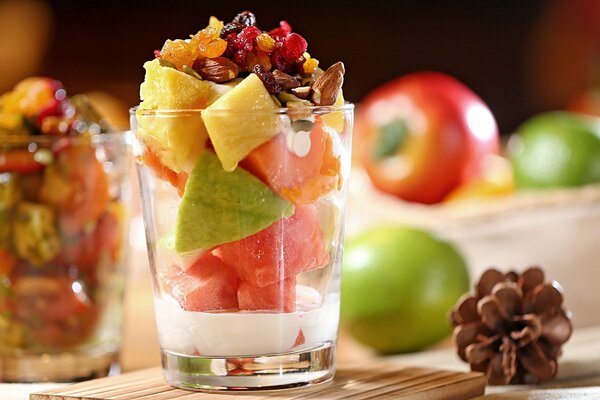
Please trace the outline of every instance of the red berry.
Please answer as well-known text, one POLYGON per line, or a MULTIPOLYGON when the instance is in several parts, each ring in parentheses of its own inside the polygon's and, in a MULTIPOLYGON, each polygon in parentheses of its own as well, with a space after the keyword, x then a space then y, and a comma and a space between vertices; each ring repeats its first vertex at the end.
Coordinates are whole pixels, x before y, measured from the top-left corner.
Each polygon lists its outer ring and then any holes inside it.
POLYGON ((292 71, 295 73, 302 74, 300 75, 304 74, 304 63, 306 60, 304 56, 301 56, 294 65, 292 71))
POLYGON ((283 55, 282 56, 281 48, 278 47, 271 55, 271 62, 273 66, 274 69, 277 69, 283 72, 287 73, 291 71, 293 64, 287 61, 283 55))
POLYGON ((235 63, 242 67, 244 70, 246 66, 246 59, 248 52, 242 49, 243 50, 239 50, 235 51, 235 53, 232 59, 236 62, 235 63))
POLYGON ((153 55, 154 53, 155 58, 160 58, 161 56, 161 51, 159 50, 154 50, 153 55))
POLYGON ((269 32, 270 36, 274 38, 276 41, 280 41, 284 39, 286 36, 292 32, 292 29, 290 25, 287 21, 280 21, 280 25, 279 27, 274 29, 269 32))
POLYGON ((248 26, 241 31, 233 41, 233 43, 236 49, 239 50, 243 49, 249 44, 253 46, 255 41, 256 37, 261 34, 260 30, 254 26, 248 26))
POLYGON ((234 44, 234 40, 236 39, 237 35, 236 33, 232 33, 225 37, 227 43, 227 47, 223 55, 225 57, 231 59, 233 59, 236 50, 234 44))
POLYGON ((292 33, 285 37, 281 50, 282 55, 288 62, 293 63, 297 61, 303 54, 307 49, 307 41, 303 37, 296 33, 292 33))

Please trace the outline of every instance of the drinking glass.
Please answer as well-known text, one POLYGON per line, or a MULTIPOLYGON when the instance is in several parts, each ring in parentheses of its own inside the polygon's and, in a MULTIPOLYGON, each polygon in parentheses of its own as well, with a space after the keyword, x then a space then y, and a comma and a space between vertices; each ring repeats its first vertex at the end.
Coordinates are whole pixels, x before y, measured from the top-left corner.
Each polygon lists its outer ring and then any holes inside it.
POLYGON ((236 390, 286 388, 325 382, 332 379, 339 318, 341 266, 346 188, 350 170, 353 104, 343 106, 288 108, 269 110, 131 110, 132 128, 137 138, 136 155, 154 293, 154 301, 164 377, 172 386, 200 390, 236 390), (205 124, 209 119, 217 135, 224 131, 241 135, 235 145, 259 136, 265 138, 244 157, 233 171, 224 171, 219 155, 207 140, 205 124), (188 244, 201 242, 205 245, 192 249, 188 244), (178 171, 171 167, 175 159, 181 167, 178 171), (184 161, 191 157, 193 162, 186 167, 184 161))
POLYGON ((0 382, 73 381, 105 376, 116 362, 121 334, 121 318, 128 222, 125 201, 128 195, 130 155, 127 135, 122 132, 93 135, 67 136, 31 135, 5 135, 0 138, 0 382))

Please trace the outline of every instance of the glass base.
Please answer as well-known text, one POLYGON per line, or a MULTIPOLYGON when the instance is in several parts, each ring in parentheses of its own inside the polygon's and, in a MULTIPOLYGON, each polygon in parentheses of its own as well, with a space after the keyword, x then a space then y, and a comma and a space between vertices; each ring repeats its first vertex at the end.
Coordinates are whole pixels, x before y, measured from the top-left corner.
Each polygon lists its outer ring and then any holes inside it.
POLYGON ((335 348, 334 343, 328 342, 316 348, 283 354, 232 358, 190 356, 163 351, 162 356, 163 373, 166 380, 172 386, 183 389, 203 391, 238 391, 284 389, 308 386, 329 381, 333 378, 335 370, 334 366, 335 348))
POLYGON ((34 355, 28 354, 8 356, 0 353, 0 382, 24 383, 43 382, 75 382, 107 376, 112 371, 118 368, 117 362, 118 356, 117 352, 99 354, 89 353, 66 352, 54 354, 47 353, 34 355))

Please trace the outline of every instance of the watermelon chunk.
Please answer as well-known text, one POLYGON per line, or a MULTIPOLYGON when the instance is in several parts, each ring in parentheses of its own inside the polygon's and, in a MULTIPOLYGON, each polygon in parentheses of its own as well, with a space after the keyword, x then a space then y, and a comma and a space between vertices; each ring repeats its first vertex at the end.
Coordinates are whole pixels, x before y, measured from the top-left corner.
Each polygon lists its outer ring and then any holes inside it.
POLYGON ((239 287, 237 293, 240 310, 255 311, 294 312, 295 310, 296 295, 295 288, 296 284, 294 276, 282 281, 262 287, 256 286, 246 282, 242 282, 239 287))
POLYGON ((196 263, 185 272, 177 266, 172 266, 166 273, 161 276, 166 292, 176 299, 182 308, 188 311, 203 311, 238 310, 237 292, 239 281, 233 269, 225 264, 222 260, 210 253, 205 253, 196 263))
POLYGON ((219 255, 225 263, 235 268, 239 277, 252 285, 264 287, 294 276, 302 272, 325 266, 329 261, 329 256, 320 226, 316 207, 312 205, 297 206, 294 216, 281 219, 255 234, 237 241, 226 243, 216 248, 214 253, 219 255))
POLYGON ((306 155, 300 156, 288 149, 285 135, 280 134, 252 151, 244 160, 241 165, 261 180, 282 197, 296 204, 305 204, 313 202, 323 195, 337 188, 340 183, 340 156, 335 153, 333 139, 330 133, 324 129, 321 119, 317 117, 315 125, 310 134, 310 149, 306 155))

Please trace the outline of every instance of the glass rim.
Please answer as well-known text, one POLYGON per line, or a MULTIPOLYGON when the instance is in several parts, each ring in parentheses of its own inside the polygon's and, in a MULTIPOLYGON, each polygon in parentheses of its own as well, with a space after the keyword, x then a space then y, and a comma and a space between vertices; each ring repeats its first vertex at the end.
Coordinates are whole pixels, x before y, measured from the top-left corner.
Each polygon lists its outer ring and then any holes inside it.
POLYGON ((346 102, 342 105, 322 106, 315 105, 313 106, 306 106, 294 108, 282 107, 271 109, 243 110, 229 109, 216 109, 212 110, 202 109, 162 109, 140 108, 136 106, 129 109, 130 116, 139 115, 145 116, 160 115, 168 116, 173 115, 188 115, 201 114, 205 112, 212 114, 214 113, 219 114, 242 113, 250 111, 253 114, 263 114, 286 115, 291 113, 306 112, 317 115, 322 114, 326 114, 334 112, 340 112, 353 111, 355 107, 354 103, 346 102))
POLYGON ((58 135, 23 135, 19 134, 11 135, 0 135, 0 148, 9 145, 22 145, 29 144, 52 145, 65 140, 72 141, 77 141, 90 140, 94 144, 104 144, 120 140, 127 142, 129 141, 129 130, 115 130, 104 133, 77 135, 78 136, 58 135))

